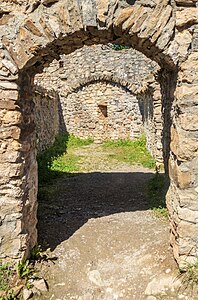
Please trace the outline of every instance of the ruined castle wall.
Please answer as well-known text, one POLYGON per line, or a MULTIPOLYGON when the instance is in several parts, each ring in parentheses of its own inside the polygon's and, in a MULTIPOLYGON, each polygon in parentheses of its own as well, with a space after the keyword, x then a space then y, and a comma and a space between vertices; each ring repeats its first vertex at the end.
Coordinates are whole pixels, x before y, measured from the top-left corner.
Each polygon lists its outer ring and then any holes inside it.
POLYGON ((131 139, 140 135, 143 133, 143 125, 142 118, 143 108, 141 108, 136 95, 132 94, 128 89, 115 83, 103 82, 99 82, 95 82, 84 86, 68 95, 66 99, 61 97, 61 102, 63 109, 63 117, 65 121, 67 131, 82 138, 86 138, 90 137, 94 139, 95 142, 101 142, 107 139, 117 140, 118 139, 131 139))

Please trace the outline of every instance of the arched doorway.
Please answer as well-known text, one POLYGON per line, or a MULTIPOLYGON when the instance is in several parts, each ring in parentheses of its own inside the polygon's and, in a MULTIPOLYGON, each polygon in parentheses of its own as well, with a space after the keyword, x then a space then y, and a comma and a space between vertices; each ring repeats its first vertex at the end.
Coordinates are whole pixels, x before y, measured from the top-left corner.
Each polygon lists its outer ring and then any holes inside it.
POLYGON ((179 263, 187 258, 190 262, 195 258, 197 251, 197 240, 195 231, 197 227, 197 205, 196 201, 197 193, 197 140, 196 131, 197 117, 194 113, 195 101, 197 90, 195 86, 196 78, 192 76, 188 78, 190 66, 197 60, 195 36, 185 28, 196 23, 196 19, 192 17, 197 8, 190 8, 188 17, 184 18, 187 8, 180 10, 165 1, 161 1, 144 5, 140 3, 121 2, 92 3, 92 1, 84 2, 74 0, 65 2, 60 0, 55 2, 45 1, 41 4, 34 2, 22 5, 15 4, 15 11, 13 15, 4 9, 2 15, 1 48, 2 68, 0 86, 1 90, 2 120, 1 130, 2 142, 1 166, 2 170, 2 226, 1 256, 20 258, 27 255, 36 240, 36 219, 37 169, 36 160, 32 94, 33 78, 35 74, 42 71, 43 66, 47 65, 62 53, 70 53, 86 44, 106 43, 114 41, 118 41, 124 44, 129 44, 160 64, 162 69, 159 79, 161 86, 165 117, 164 126, 164 140, 165 158, 169 163, 169 172, 171 183, 167 199, 171 222, 171 239, 175 257, 179 263), (179 75, 176 81, 179 63, 179 75), (174 110, 170 110, 173 101, 174 110), (188 119, 193 119, 193 123, 188 119))

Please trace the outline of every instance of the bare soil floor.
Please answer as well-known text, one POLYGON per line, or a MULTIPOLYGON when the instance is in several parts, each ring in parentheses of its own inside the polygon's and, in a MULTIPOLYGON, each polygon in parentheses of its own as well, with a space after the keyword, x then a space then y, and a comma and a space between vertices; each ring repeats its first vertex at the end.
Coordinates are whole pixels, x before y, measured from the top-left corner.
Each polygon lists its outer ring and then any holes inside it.
POLYGON ((167 220, 156 217, 150 208, 148 200, 145 195, 145 184, 153 175, 153 171, 140 167, 132 167, 123 163, 109 161, 99 145, 91 145, 75 151, 83 156, 80 164, 84 165, 85 172, 77 173, 70 177, 65 176, 55 182, 53 187, 56 191, 50 199, 41 199, 39 206, 39 241, 46 246, 48 256, 51 260, 39 264, 40 272, 48 282, 49 292, 34 298, 41 300, 68 300, 72 299, 85 300, 124 300, 187 299, 194 299, 192 295, 180 286, 180 281, 176 277, 178 273, 177 266, 173 258, 171 249, 169 245, 169 225, 167 220))

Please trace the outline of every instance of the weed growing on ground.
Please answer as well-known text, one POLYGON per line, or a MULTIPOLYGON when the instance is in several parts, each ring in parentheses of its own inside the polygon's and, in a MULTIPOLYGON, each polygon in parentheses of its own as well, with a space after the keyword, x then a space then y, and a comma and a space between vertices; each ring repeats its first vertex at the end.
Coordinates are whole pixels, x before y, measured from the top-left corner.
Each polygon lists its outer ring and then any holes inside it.
POLYGON ((186 263, 182 269, 180 269, 180 273, 182 277, 182 282, 185 286, 189 286, 189 284, 192 288, 196 285, 198 285, 198 256, 195 263, 191 263, 187 262, 186 263))
POLYGON ((42 251, 41 247, 37 242, 36 244, 32 249, 30 255, 30 261, 32 261, 39 260, 42 256, 42 251))
POLYGON ((166 207, 166 193, 168 186, 168 180, 165 175, 165 174, 156 173, 153 178, 150 179, 147 184, 146 189, 146 193, 148 197, 150 206, 155 213, 156 216, 161 217, 168 218, 168 211, 166 207))
POLYGON ((146 136, 142 136, 134 140, 127 140, 107 141, 103 143, 103 148, 108 148, 113 149, 113 154, 110 154, 109 157, 111 159, 115 159, 119 161, 128 163, 132 165, 141 165, 144 167, 150 168, 154 168, 155 166, 155 161, 154 161, 146 147, 146 136))
POLYGON ((29 261, 30 260, 25 260, 27 261, 21 261, 21 262, 19 261, 16 266, 17 276, 18 274, 19 278, 23 279, 25 278, 29 278, 33 271, 32 270, 31 268, 30 270, 29 261))
POLYGON ((17 300, 17 299, 14 294, 13 289, 10 289, 7 294, 8 295, 6 295, 2 297, 0 297, 0 300, 17 300))

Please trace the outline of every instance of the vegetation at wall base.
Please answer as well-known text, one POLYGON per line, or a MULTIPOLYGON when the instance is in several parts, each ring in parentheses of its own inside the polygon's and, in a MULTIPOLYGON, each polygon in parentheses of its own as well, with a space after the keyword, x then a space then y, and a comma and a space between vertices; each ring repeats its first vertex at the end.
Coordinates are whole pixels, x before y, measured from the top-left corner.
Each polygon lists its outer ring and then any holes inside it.
POLYGON ((89 145, 93 143, 93 139, 90 138, 82 139, 71 134, 70 133, 68 140, 68 142, 67 147, 70 148, 78 148, 80 147, 89 145))
POLYGON ((0 261, 0 291, 6 291, 9 287, 10 278, 16 273, 16 272, 11 265, 7 264, 5 264, 0 261))
POLYGON ((37 260, 41 260, 43 257, 41 245, 40 246, 37 242, 36 245, 31 249, 30 256, 30 260, 31 262, 35 262, 37 260))
POLYGON ((197 289, 198 287, 198 257, 197 257, 195 262, 193 263, 186 262, 184 265, 185 266, 181 269, 180 270, 180 276, 182 276, 182 282, 185 288, 189 286, 192 288, 196 287, 197 289))
POLYGON ((0 260, 0 300, 16 300, 20 299, 20 292, 22 288, 28 285, 28 281, 33 275, 34 277, 34 271, 33 267, 29 262, 29 260, 25 260, 27 261, 18 262, 16 266, 12 264, 4 263, 0 260))
POLYGON ((132 165, 142 165, 142 166, 147 168, 151 168, 151 169, 155 167, 155 162, 148 150, 147 151, 146 144, 146 138, 143 134, 142 136, 133 140, 116 140, 118 141, 109 140, 103 143, 103 147, 106 148, 113 149, 114 154, 109 156, 109 158, 115 159, 119 161, 128 163, 132 165))
POLYGON ((146 193, 148 197, 150 206, 151 208, 154 212, 157 217, 163 217, 167 219, 168 219, 168 211, 166 207, 166 194, 168 187, 168 179, 165 174, 156 173, 153 178, 150 179, 147 184, 146 189, 146 193))
POLYGON ((0 259, 0 300, 17 300, 21 299, 21 292, 24 288, 29 289, 33 286, 32 282, 39 279, 38 275, 38 271, 35 266, 36 262, 40 262, 42 260, 46 261, 48 259, 46 255, 42 253, 41 245, 36 244, 31 251, 30 258, 26 260, 18 261, 16 265, 9 263, 5 263, 0 259))

